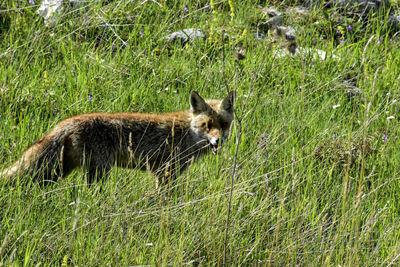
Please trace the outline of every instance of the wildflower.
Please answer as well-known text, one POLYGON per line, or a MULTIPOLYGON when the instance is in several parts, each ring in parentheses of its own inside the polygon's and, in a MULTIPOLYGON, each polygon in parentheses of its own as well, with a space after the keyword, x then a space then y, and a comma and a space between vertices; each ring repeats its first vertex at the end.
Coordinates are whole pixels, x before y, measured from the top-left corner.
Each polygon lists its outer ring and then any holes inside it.
POLYGON ((187 5, 185 5, 184 8, 185 12, 188 13, 189 13, 189 10, 187 5))
POLYGON ((333 109, 336 109, 340 107, 340 104, 336 104, 338 105, 333 105, 333 109))
POLYGON ((351 31, 352 30, 352 26, 350 25, 347 26, 348 31, 351 31))
POLYGON ((332 137, 333 140, 336 139, 337 136, 335 132, 333 132, 332 137))
POLYGON ((330 18, 334 18, 335 14, 333 12, 330 16, 330 18))
POLYGON ((344 39, 341 39, 340 42, 342 44, 346 43, 345 42, 344 39))
POLYGON ((377 43, 379 46, 381 43, 381 39, 379 37, 377 43))
POLYGON ((397 135, 393 137, 394 141, 396 142, 398 137, 397 136, 397 135))
POLYGON ((382 137, 382 141, 385 143, 388 142, 388 138, 389 140, 388 135, 384 134, 382 137))
POLYGON ((92 94, 88 94, 88 97, 89 101, 93 101, 93 95, 92 94))
POLYGON ((395 118, 394 116, 391 116, 387 117, 387 120, 391 120, 395 118))
POLYGON ((11 186, 10 191, 12 191, 16 188, 12 187, 11 186))
POLYGON ((34 0, 29 0, 29 2, 31 5, 35 5, 35 4, 34 0))
POLYGON ((144 32, 143 27, 140 31, 141 38, 142 37, 144 37, 144 32))
POLYGON ((350 155, 352 153, 349 151, 345 151, 346 156, 347 155, 350 155))
POLYGON ((46 89, 45 92, 42 94, 46 97, 48 94, 47 90, 46 89))

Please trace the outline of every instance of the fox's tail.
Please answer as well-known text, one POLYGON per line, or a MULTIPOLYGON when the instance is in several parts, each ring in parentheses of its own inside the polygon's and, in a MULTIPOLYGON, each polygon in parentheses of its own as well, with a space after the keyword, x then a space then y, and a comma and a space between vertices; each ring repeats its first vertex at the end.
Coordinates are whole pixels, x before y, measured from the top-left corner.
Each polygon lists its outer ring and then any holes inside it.
POLYGON ((65 132, 59 132, 55 134, 51 133, 43 136, 34 144, 24 151, 20 159, 19 159, 12 165, 1 172, 0 173, 0 179, 4 179, 9 182, 14 181, 19 176, 30 176, 34 180, 42 181, 53 180, 62 174, 62 166, 64 158, 64 146, 66 134, 65 132))

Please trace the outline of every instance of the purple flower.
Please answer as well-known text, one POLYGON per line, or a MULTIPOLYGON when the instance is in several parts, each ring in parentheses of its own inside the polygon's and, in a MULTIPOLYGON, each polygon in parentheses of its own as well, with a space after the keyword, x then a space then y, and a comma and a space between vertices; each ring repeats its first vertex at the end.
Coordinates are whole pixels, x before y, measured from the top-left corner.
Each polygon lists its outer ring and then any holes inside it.
POLYGON ((188 13, 189 13, 189 10, 187 5, 185 5, 184 8, 185 12, 188 13))
POLYGON ((335 132, 333 132, 332 137, 333 140, 336 139, 337 136, 335 132))
POLYGON ((349 151, 345 151, 346 156, 347 155, 350 155, 352 153, 349 151))
POLYGON ((350 25, 346 27, 348 28, 347 29, 350 31, 352 30, 352 26, 350 25))
POLYGON ((344 39, 341 39, 340 43, 343 44, 345 43, 344 39))
POLYGON ((46 97, 48 94, 47 90, 46 89, 45 92, 42 94, 46 97))
POLYGON ((330 18, 334 18, 335 14, 333 12, 330 16, 330 18))
MULTIPOLYGON (((397 135, 393 137, 394 141, 397 141, 397 137, 398 139, 397 135)), ((1 114, 0 116, 1 118, 1 114)))
POLYGON ((337 31, 337 36, 340 37, 342 36, 341 30, 339 28, 337 31))
POLYGON ((379 46, 381 43, 381 39, 379 37, 377 42, 379 46))
POLYGON ((141 38, 142 37, 144 37, 144 32, 143 27, 140 31, 141 38))
POLYGON ((31 5, 35 5, 35 4, 34 0, 29 0, 29 2, 31 5))
POLYGON ((88 94, 88 97, 89 101, 93 101, 93 95, 92 94, 88 94))
POLYGON ((384 134, 382 137, 382 141, 385 143, 388 142, 388 135, 384 134))

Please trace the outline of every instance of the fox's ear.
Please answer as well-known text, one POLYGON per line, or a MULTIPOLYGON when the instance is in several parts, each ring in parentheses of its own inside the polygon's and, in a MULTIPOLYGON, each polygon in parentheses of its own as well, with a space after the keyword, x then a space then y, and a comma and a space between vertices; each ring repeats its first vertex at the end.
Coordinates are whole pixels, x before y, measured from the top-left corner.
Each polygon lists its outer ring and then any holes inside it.
POLYGON ((222 111, 226 111, 232 114, 233 114, 234 110, 234 106, 236 94, 236 91, 234 90, 230 92, 229 92, 227 96, 223 99, 220 106, 220 110, 222 111))
POLYGON ((191 111, 196 114, 198 114, 209 110, 209 106, 208 105, 205 101, 197 92, 193 91, 191 91, 190 99, 191 111))

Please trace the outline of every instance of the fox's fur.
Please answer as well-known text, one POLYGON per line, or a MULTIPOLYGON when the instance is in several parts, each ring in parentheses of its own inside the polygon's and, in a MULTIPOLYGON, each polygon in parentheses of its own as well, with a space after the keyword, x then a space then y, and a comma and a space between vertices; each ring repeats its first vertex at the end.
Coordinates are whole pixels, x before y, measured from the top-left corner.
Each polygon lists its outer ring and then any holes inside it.
POLYGON ((9 180, 13 180, 19 175, 28 175, 39 182, 54 181, 59 177, 67 176, 74 169, 80 167, 88 171, 88 178, 90 183, 104 176, 114 165, 131 168, 148 169, 156 175, 162 184, 174 179, 180 173, 187 168, 191 161, 211 150, 216 153, 220 144, 228 137, 230 126, 233 120, 235 91, 230 92, 223 100, 210 100, 206 101, 192 90, 190 97, 191 110, 160 114, 138 113, 100 113, 84 114, 68 118, 62 121, 49 133, 41 137, 38 141, 23 152, 22 157, 11 166, 3 171, 0 176, 9 180))

